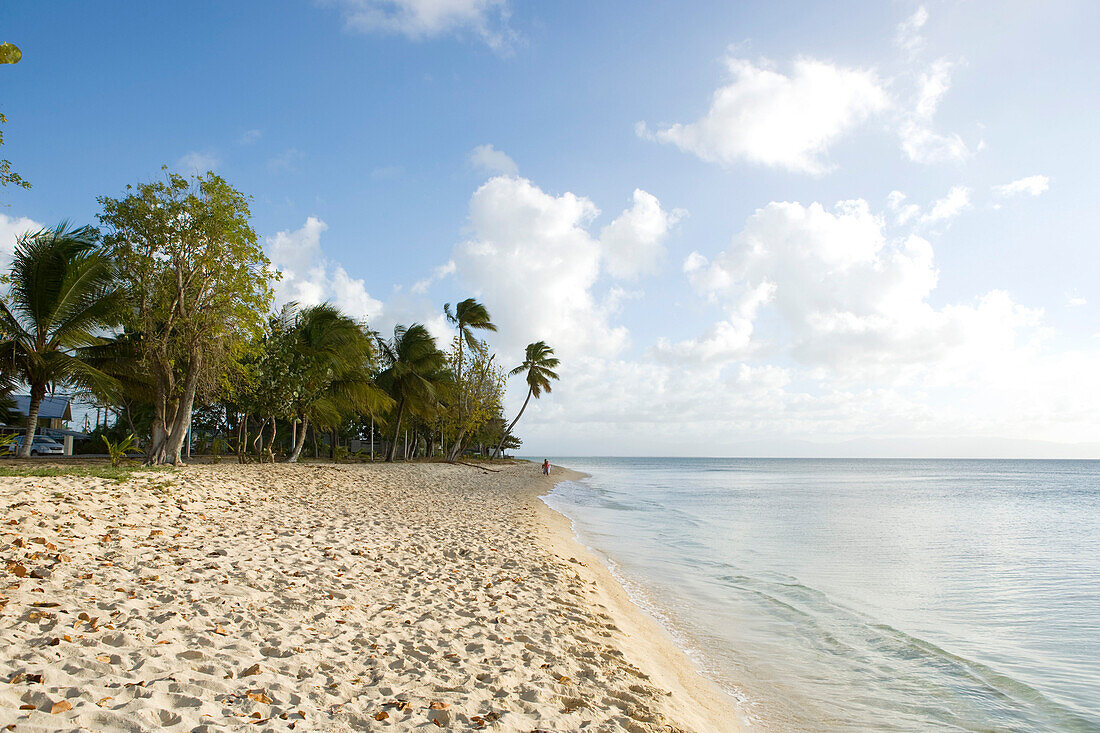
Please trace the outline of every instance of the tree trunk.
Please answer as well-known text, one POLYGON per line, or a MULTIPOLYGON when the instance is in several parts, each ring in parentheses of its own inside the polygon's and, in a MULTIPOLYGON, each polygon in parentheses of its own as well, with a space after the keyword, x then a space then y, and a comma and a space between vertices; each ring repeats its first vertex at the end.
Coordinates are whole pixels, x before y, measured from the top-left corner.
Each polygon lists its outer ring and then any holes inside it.
POLYGON ((276 439, 277 427, 277 419, 273 416, 271 420, 272 428, 271 435, 266 447, 266 451, 270 464, 275 462, 273 451, 273 445, 276 439))
POLYGON ((257 436, 253 441, 253 449, 256 453, 258 463, 263 463, 262 449, 263 443, 262 444, 263 434, 269 420, 266 417, 259 425, 257 436))
POLYGON ((512 430, 522 415, 532 395, 533 390, 529 388, 528 394, 517 416, 506 429, 494 453, 493 457, 494 459, 501 453, 503 445, 511 433, 512 430))
POLYGON ((157 393, 154 403, 154 416, 151 427, 151 440, 147 455, 148 463, 157 464, 163 463, 163 449, 168 436, 167 425, 167 397, 158 378, 157 385, 157 393))
POLYGON ((29 458, 33 446, 33 442, 36 430, 41 403, 45 395, 45 385, 31 385, 26 431, 25 430, 24 440, 19 452, 19 457, 24 458, 29 458))
POLYGON ((237 452, 239 462, 243 464, 247 462, 248 427, 249 414, 246 411, 241 422, 241 431, 238 436, 237 452))
POLYGON ((177 406, 165 447, 165 452, 173 465, 184 465, 181 453, 184 441, 189 431, 193 404, 202 360, 200 351, 193 354, 187 371, 187 375, 184 385, 184 393, 177 406))
POLYGON ((319 458, 319 451, 317 437, 317 431, 315 427, 311 429, 312 442, 313 450, 313 457, 315 460, 319 458))
POLYGON ((399 404, 394 433, 386 460, 388 462, 392 462, 395 460, 398 443, 405 404, 405 400, 403 397, 399 404))
POLYGON ((456 436, 451 446, 447 460, 452 462, 457 459, 462 450, 464 437, 466 432, 466 428, 462 428, 456 436))
POLYGON ((309 424, 307 417, 302 417, 301 430, 297 438, 296 444, 294 446, 291 454, 286 461, 288 463, 297 463, 305 443, 307 429, 309 424))

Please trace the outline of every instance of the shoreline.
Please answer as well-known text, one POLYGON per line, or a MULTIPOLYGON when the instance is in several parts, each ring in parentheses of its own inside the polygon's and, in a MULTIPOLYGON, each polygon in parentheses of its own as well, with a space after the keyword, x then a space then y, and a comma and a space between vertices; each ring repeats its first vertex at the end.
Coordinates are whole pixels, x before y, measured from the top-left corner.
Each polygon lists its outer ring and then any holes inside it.
POLYGON ((0 648, 0 728, 14 724, 17 730, 183 731, 373 731, 433 728, 520 732, 594 730, 628 733, 707 733, 739 730, 736 704, 702 676, 661 625, 638 608, 598 559, 576 540, 568 520, 540 500, 557 482, 580 474, 541 476, 535 463, 515 462, 483 467, 445 464, 230 464, 190 466, 175 472, 135 473, 120 480, 75 475, 0 477, 0 648))
POLYGON ((578 573, 593 585, 596 602, 607 609, 633 645, 624 645, 626 654, 634 664, 651 675, 659 686, 670 691, 668 706, 672 718, 698 731, 718 731, 736 733, 745 727, 743 715, 735 700, 716 683, 704 676, 699 667, 677 643, 667 628, 634 601, 625 586, 617 579, 599 556, 581 542, 569 517, 553 509, 542 500, 559 482, 586 478, 586 474, 555 464, 561 475, 544 477, 536 497, 544 527, 544 539, 548 549, 564 559, 574 557, 580 560, 578 573))

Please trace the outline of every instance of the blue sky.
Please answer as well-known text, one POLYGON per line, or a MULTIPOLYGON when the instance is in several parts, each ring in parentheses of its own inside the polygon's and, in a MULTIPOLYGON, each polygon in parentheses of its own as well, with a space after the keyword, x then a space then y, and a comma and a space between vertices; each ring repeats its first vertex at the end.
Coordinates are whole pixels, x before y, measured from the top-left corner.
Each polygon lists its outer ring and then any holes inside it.
POLYGON ((9 240, 27 222, 94 221, 98 197, 157 175, 162 163, 179 170, 212 168, 254 198, 254 226, 287 276, 280 296, 332 300, 381 328, 416 318, 438 330, 440 304, 476 293, 505 326, 494 344, 511 360, 528 340, 549 339, 566 360, 561 387, 525 419, 527 444, 534 452, 714 454, 799 451, 794 442, 1020 439, 1100 444, 1099 403, 1080 384, 1100 367, 1095 274, 1100 268, 1092 211, 1098 192, 1100 92, 1093 76, 1100 7, 1090 2, 1011 3, 524 3, 507 0, 360 0, 108 5, 7 1, 0 8, 3 38, 23 48, 22 63, 0 69, 0 110, 8 116, 3 153, 35 188, 4 191, 0 233, 9 240))

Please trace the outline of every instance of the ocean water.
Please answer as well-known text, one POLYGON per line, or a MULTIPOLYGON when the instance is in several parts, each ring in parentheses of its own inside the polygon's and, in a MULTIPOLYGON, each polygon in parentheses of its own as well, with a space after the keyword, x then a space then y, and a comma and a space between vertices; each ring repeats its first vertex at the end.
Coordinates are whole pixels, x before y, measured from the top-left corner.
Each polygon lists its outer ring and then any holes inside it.
POLYGON ((752 729, 773 731, 1100 731, 1100 461, 558 458, 553 462, 590 474, 585 480, 559 483, 545 501, 573 520, 580 540, 603 556, 639 604, 658 617, 707 674, 739 699, 752 729))

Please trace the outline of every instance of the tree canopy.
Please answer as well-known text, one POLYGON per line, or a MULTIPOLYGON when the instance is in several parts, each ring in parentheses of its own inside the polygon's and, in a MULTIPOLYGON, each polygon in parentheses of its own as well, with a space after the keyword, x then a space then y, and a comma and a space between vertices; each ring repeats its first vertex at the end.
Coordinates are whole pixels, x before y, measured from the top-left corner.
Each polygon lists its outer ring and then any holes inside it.
POLYGON ((273 295, 273 273, 249 220, 248 199, 214 172, 190 179, 167 171, 164 180, 130 186, 123 198, 100 197, 103 212, 99 219, 108 232, 104 239, 119 267, 121 282, 130 304, 123 322, 136 335, 144 364, 151 372, 154 384, 153 462, 181 462, 180 452, 196 393, 208 398, 227 388, 226 375, 249 341, 261 335, 273 295))

